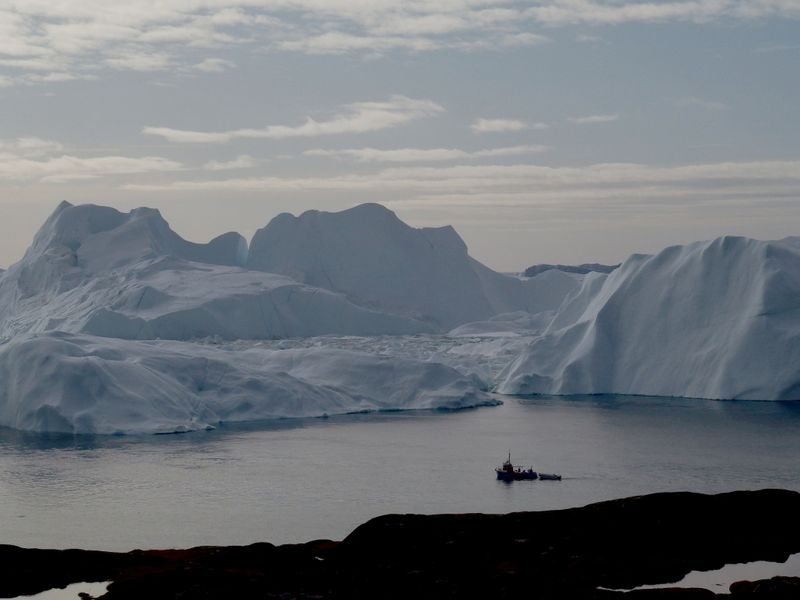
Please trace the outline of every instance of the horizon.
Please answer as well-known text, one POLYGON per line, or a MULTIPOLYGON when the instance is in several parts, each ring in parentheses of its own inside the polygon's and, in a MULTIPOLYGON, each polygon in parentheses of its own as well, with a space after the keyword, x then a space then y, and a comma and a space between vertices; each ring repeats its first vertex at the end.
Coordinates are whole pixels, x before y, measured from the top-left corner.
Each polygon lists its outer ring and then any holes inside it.
POLYGON ((145 0, 96 6, 86 0, 69 0, 57 7, 36 3, 0 7, 0 105, 9 118, 0 134, 0 267, 18 261, 41 223, 61 200, 108 205, 126 211, 141 205, 158 208, 177 233, 193 242, 211 239, 218 230, 238 231, 247 239, 279 212, 336 211, 369 201, 385 205, 412 227, 453 225, 478 260, 499 271, 517 271, 538 263, 617 263, 633 253, 653 253, 665 247, 729 234, 772 240, 800 233, 800 110, 800 79, 793 77, 800 48, 800 4, 786 0, 580 1, 451 0, 444 3, 343 2, 220 0, 214 4, 168 0, 155 8, 145 0))

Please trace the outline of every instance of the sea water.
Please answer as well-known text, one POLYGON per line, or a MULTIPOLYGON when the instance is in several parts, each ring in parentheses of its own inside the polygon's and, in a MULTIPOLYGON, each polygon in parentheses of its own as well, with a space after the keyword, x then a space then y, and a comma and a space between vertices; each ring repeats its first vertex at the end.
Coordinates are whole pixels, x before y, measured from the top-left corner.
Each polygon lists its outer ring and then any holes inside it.
POLYGON ((270 422, 166 436, 122 437, 47 435, 0 430, 0 543, 53 548, 75 547, 112 550, 229 544, 301 542, 319 538, 340 539, 369 518, 386 513, 504 512, 566 508, 613 498, 662 491, 720 492, 738 489, 781 488, 800 490, 800 403, 720 401, 647 397, 592 396, 588 397, 505 398, 502 406, 452 412, 403 412, 270 422), (497 482, 493 469, 505 459, 509 450, 516 464, 562 475, 563 481, 497 482))

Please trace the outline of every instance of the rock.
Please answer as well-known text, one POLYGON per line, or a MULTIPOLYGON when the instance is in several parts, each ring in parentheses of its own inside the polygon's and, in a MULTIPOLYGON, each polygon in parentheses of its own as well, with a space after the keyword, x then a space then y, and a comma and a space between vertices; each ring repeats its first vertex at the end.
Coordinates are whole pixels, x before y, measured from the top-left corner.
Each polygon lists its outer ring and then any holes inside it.
POLYGON ((783 577, 779 576, 767 580, 749 581, 741 581, 733 583, 730 587, 731 595, 738 596, 746 596, 756 598, 782 598, 795 600, 800 597, 800 578, 796 577, 783 577))
MULTIPOLYGON (((675 588, 626 592, 612 590, 680 580, 689 571, 714 569, 728 563, 783 559, 800 550, 800 493, 779 489, 718 494, 666 493, 616 500, 567 510, 489 515, 388 515, 366 522, 341 542, 319 540, 303 544, 276 546, 264 543, 241 547, 202 547, 185 550, 136 551, 125 554, 81 551, 30 550, 6 546, 0 547, 4 576, 0 581, 0 597, 28 594, 78 581, 112 580, 104 600, 199 598, 320 598, 331 599, 470 598, 713 598, 717 595, 705 590, 675 588)), ((778 578, 764 582, 735 583, 733 593, 768 598, 797 598, 798 578, 778 578)))

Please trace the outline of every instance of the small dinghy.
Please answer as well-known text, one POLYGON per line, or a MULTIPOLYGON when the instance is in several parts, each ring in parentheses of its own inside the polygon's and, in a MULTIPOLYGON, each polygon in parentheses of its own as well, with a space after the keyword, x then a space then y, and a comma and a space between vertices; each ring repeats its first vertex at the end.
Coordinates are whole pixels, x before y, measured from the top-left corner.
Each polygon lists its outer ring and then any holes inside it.
POLYGON ((557 481, 561 481, 562 477, 558 474, 553 474, 539 473, 539 479, 542 480, 557 481))

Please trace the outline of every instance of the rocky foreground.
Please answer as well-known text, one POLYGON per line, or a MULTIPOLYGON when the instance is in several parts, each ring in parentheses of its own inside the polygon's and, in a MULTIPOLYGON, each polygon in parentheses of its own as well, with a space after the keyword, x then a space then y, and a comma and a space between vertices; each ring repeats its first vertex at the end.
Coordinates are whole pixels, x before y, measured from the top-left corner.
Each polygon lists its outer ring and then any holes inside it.
MULTIPOLYGON (((490 515, 386 515, 365 523, 340 542, 322 541, 280 546, 262 543, 241 547, 201 547, 185 550, 154 550, 117 553, 77 550, 47 550, 0 546, 0 598, 29 594, 75 582, 113 580, 103 600, 198 598, 606 598, 717 598, 707 590, 645 590, 626 593, 604 590, 675 581, 690 571, 718 569, 725 564, 760 560, 783 561, 800 549, 800 493, 781 489, 706 495, 691 493, 665 493, 610 501, 568 510, 490 515)), ((732 597, 763 598, 800 598, 800 578, 776 578, 767 581, 733 584, 732 597)))

